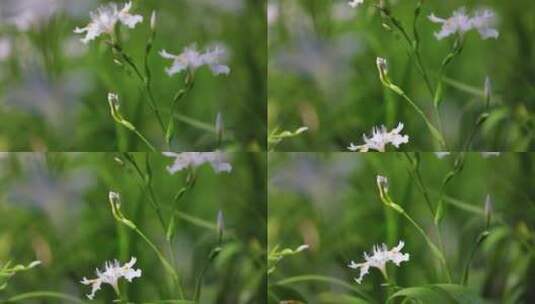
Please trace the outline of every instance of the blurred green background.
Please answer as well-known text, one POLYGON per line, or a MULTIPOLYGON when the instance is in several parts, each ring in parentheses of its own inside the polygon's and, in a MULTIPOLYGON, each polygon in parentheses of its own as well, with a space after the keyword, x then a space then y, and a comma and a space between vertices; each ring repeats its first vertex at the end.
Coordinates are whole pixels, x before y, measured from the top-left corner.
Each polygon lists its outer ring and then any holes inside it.
MULTIPOLYGON (((397 32, 387 30, 381 25, 384 21, 373 6, 377 1, 367 0, 358 8, 352 9, 345 0, 268 0, 268 48, 269 54, 268 129, 293 130, 300 126, 309 126, 309 131, 294 139, 286 141, 277 148, 281 151, 345 151, 350 142, 361 142, 362 134, 369 134, 373 126, 384 124, 391 130, 400 121, 406 123, 404 132, 410 136, 410 143, 401 147, 401 151, 437 151, 423 121, 403 99, 384 88, 380 82, 375 64, 376 56, 388 59, 390 76, 425 112, 431 119, 433 114, 433 99, 407 50, 407 44, 397 32)), ((448 150, 461 151, 477 118, 484 111, 483 86, 486 75, 491 78, 493 91, 489 117, 475 137, 471 150, 480 151, 528 151, 534 149, 535 69, 535 23, 532 18, 535 2, 526 0, 506 1, 496 0, 446 1, 424 1, 417 24, 423 63, 430 75, 431 81, 435 85, 440 64, 452 45, 452 38, 437 41, 432 33, 440 31, 440 25, 432 23, 426 17, 432 13, 440 17, 448 17, 459 7, 465 6, 470 14, 477 8, 485 7, 497 12, 499 39, 481 40, 476 30, 467 33, 463 52, 447 67, 443 99, 440 109, 448 150)), ((414 11, 418 1, 385 0, 393 15, 400 20, 411 36, 414 11)))
MULTIPOLYGON (((11 297, 41 290, 65 293, 88 303, 111 303, 115 299, 113 288, 104 284, 92 302, 84 296, 90 292, 90 288, 79 283, 83 277, 94 278, 95 267, 103 270, 104 261, 117 259, 124 263, 132 256, 137 257, 135 268, 142 269, 142 276, 129 283, 121 279, 121 289, 132 303, 164 303, 157 301, 174 299, 168 285, 168 276, 155 254, 137 234, 114 220, 108 200, 108 190, 119 192, 122 197, 122 211, 169 257, 164 231, 161 227, 146 190, 136 172, 122 154, 114 153, 11 153, 2 155, 0 165, 0 267, 8 261, 17 264, 27 264, 34 260, 42 260, 42 265, 27 271, 18 273, 8 281, 6 289, 0 291, 0 300, 4 301, 11 297), (116 159, 122 160, 125 164, 121 166, 116 159)), ((216 218, 219 210, 223 211, 225 226, 221 252, 207 268, 199 303, 265 303, 266 282, 265 267, 266 226, 265 155, 258 153, 230 153, 225 156, 234 168, 231 173, 215 174, 208 163, 196 169, 196 184, 172 208, 173 198, 185 183, 187 172, 179 172, 172 176, 166 169, 174 160, 159 154, 130 153, 143 172, 147 172, 145 162, 148 157, 152 170, 152 184, 166 223, 175 215, 176 223, 172 245, 177 269, 182 278, 186 299, 192 299, 197 278, 206 265, 209 253, 217 244, 216 218)), ((20 303, 74 303, 57 299, 38 298, 25 300, 20 303)))
MULTIPOLYGON (((124 116, 129 120, 161 150, 165 147, 164 137, 134 74, 126 71, 113 62, 110 48, 101 37, 85 46, 80 40, 83 36, 72 32, 77 27, 85 27, 90 21, 89 12, 110 1, 82 0, 3 0, 0 7, 0 149, 12 151, 146 151, 147 147, 132 133, 116 125, 111 117, 107 101, 108 92, 118 92, 124 116)), ((194 42, 201 49, 216 43, 224 44, 229 52, 228 64, 232 70, 229 76, 213 76, 205 66, 196 73, 194 90, 178 105, 176 120, 176 135, 169 149, 181 151, 196 151, 213 150, 217 142, 214 128, 217 112, 222 114, 226 131, 223 146, 229 150, 250 151, 265 148, 266 128, 266 26, 264 1, 226 0, 160 0, 146 1, 134 0, 131 13, 143 15, 144 21, 132 30, 120 26, 125 49, 138 65, 142 67, 145 45, 150 34, 149 25, 150 15, 153 10, 157 12, 157 32, 152 52, 149 58, 155 99, 167 124, 172 97, 183 85, 183 75, 168 76, 163 70, 172 63, 158 54, 161 49, 177 54, 194 42)), ((122 8, 123 1, 115 1, 122 8)))
MULTIPOLYGON (((405 218, 385 206, 380 200, 376 183, 376 175, 382 175, 389 178, 389 195, 417 222, 434 242, 438 243, 434 222, 407 156, 402 153, 368 154, 336 153, 270 153, 268 164, 270 169, 268 179, 268 252, 276 246, 294 249, 305 243, 311 247, 300 253, 283 258, 268 278, 270 303, 285 300, 293 300, 305 303, 385 303, 388 288, 381 285, 384 280, 377 268, 372 268, 360 286, 354 280, 359 273, 347 267, 350 261, 362 262, 364 251, 371 255, 372 245, 386 243, 390 249, 401 240, 406 241, 402 252, 410 254, 410 260, 396 267, 390 262, 387 266, 389 278, 401 287, 421 287, 446 281, 440 266, 421 235, 405 218), (369 296, 369 301, 358 300, 369 296)), ((453 283, 458 284, 476 239, 485 227, 484 202, 489 194, 493 205, 489 235, 477 250, 471 265, 467 285, 472 292, 484 299, 457 301, 424 301, 420 303, 533 303, 535 296, 531 283, 535 276, 535 194, 533 186, 535 175, 535 154, 507 153, 496 156, 466 153, 463 167, 443 189, 443 217, 439 226, 444 247, 444 256, 449 266, 453 283)), ((452 170, 459 155, 453 154, 440 159, 434 153, 421 153, 419 157, 419 174, 434 207, 438 206, 439 195, 443 180, 452 170)), ((415 154, 410 153, 412 161, 416 160, 415 154)))

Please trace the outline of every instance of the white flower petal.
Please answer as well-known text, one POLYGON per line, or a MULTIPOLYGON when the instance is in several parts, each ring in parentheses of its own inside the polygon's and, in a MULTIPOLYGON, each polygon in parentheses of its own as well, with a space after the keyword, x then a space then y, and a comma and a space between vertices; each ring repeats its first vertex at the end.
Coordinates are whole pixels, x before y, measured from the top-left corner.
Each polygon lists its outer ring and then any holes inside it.
POLYGON ((399 266, 401 262, 405 262, 409 261, 409 254, 405 254, 401 253, 401 250, 404 246, 404 242, 400 241, 397 246, 389 250, 385 244, 372 246, 373 255, 369 256, 365 251, 363 255, 366 262, 360 263, 356 263, 352 260, 348 266, 348 267, 355 270, 360 270, 359 277, 354 280, 359 284, 361 284, 362 280, 365 275, 369 273, 369 268, 372 267, 379 269, 381 272, 385 273, 386 269, 386 262, 393 262, 397 266, 399 266))
POLYGON ((111 34, 113 31, 118 21, 130 28, 134 28, 137 23, 143 22, 143 17, 140 15, 133 15, 129 13, 132 4, 129 1, 120 12, 115 3, 110 3, 100 6, 95 12, 90 12, 91 21, 85 28, 75 28, 74 32, 79 34, 86 33, 85 37, 80 40, 84 43, 87 43, 92 40, 103 34, 111 34))
POLYGON ((385 126, 375 127, 372 128, 372 134, 370 138, 365 135, 363 135, 364 144, 358 146, 351 143, 348 149, 352 151, 367 152, 370 150, 376 150, 374 151, 385 152, 387 144, 391 144, 398 149, 401 144, 405 144, 409 142, 409 135, 401 135, 400 133, 404 127, 403 123, 398 123, 397 127, 392 130, 393 131, 388 131, 385 126))
POLYGON ((174 163, 166 169, 172 174, 183 170, 190 167, 197 167, 207 163, 211 165, 215 173, 227 172, 227 173, 231 172, 232 168, 231 164, 225 161, 225 155, 221 152, 218 151, 214 152, 190 152, 176 153, 166 152, 162 154, 166 156, 175 158, 174 163))
POLYGON ((93 299, 97 291, 100 290, 102 284, 108 284, 115 289, 119 288, 118 287, 118 280, 121 278, 125 278, 129 283, 135 278, 141 277, 141 270, 132 268, 136 262, 136 258, 132 257, 130 261, 124 265, 122 267, 117 260, 110 262, 105 262, 105 271, 101 272, 98 268, 96 271, 97 278, 91 280, 84 277, 80 283, 86 285, 91 285, 92 289, 91 293, 86 296, 90 299, 93 299))

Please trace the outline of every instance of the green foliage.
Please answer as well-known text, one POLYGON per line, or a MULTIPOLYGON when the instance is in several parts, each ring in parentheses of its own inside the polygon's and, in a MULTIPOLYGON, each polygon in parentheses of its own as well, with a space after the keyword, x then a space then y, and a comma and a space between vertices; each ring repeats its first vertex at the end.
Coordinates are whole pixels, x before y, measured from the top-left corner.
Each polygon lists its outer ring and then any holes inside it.
POLYGON ((439 158, 433 153, 324 153, 272 153, 269 159, 269 191, 268 248, 280 244, 306 244, 311 247, 301 254, 282 260, 269 278, 270 299, 295 300, 305 303, 418 303, 530 303, 533 298, 529 281, 534 276, 535 250, 535 195, 530 184, 535 176, 535 154, 502 153, 496 157, 478 153, 455 153, 439 158), (359 274, 346 266, 351 262, 364 263, 363 252, 372 255, 370 248, 377 244, 385 243, 390 248, 401 240, 405 241, 404 253, 410 254, 410 259, 397 267, 390 262, 386 267, 387 278, 376 268, 371 267, 360 285, 353 280, 359 274), (387 180, 377 179, 377 175, 385 176, 387 180), (437 213, 441 213, 440 220, 435 220, 437 213))
MULTIPOLYGON (((89 12, 110 1, 88 0, 50 1, 55 3, 43 8, 47 2, 37 5, 25 0, 20 5, 10 0, 5 3, 0 27, 0 38, 10 43, 10 55, 0 59, 0 148, 5 151, 151 151, 147 141, 158 150, 200 151, 221 148, 244 151, 257 151, 266 148, 266 42, 265 6, 263 1, 241 1, 238 6, 222 8, 216 1, 165 0, 149 1, 132 0, 131 13, 142 15, 144 20, 133 29, 117 25, 114 42, 104 35, 84 45, 80 40, 84 35, 72 33, 76 27, 83 27, 90 22, 89 12), (231 72, 228 76, 214 76, 207 67, 200 68, 195 74, 194 85, 184 73, 169 77, 165 71, 172 62, 160 56, 159 52, 164 49, 176 55, 195 42, 200 50, 220 42, 228 49, 228 62, 231 72), (10 23, 11 14, 16 14, 23 9, 33 10, 26 15, 33 23, 28 29, 19 29, 10 23), (118 93, 121 106, 119 111, 111 111, 106 104, 108 92, 118 93), (222 139, 215 129, 217 113, 222 113, 226 131, 222 139), (150 29, 150 21, 153 10, 156 14, 155 30, 150 29)), ((116 1, 121 8, 124 1, 116 1)))
POLYGON ((0 158, 0 218, 0 260, 27 261, 38 260, 42 262, 39 267, 14 275, 16 271, 28 270, 21 265, 14 267, 2 264, 1 280, 9 279, 9 283, 0 293, 0 301, 27 303, 110 303, 117 299, 113 289, 104 283, 92 302, 86 299, 91 287, 79 284, 83 277, 96 278, 95 269, 103 270, 104 262, 116 259, 122 264, 132 257, 138 258, 134 268, 142 269, 142 276, 129 283, 125 279, 118 280, 121 299, 130 303, 265 303, 266 263, 266 237, 265 162, 261 153, 228 153, 227 157, 233 168, 231 173, 215 174, 209 164, 171 174, 166 169, 174 160, 157 153, 7 153, 0 158), (219 211, 223 212, 225 224, 217 220, 219 211), (118 192, 120 196, 108 196, 109 191, 118 192))
POLYGON ((306 1, 272 0, 273 16, 269 25, 268 128, 290 129, 297 125, 309 126, 309 131, 298 138, 280 143, 279 151, 346 151, 350 142, 360 142, 363 134, 369 134, 374 126, 385 125, 389 130, 401 122, 405 123, 404 133, 410 136, 409 143, 399 147, 403 151, 530 151, 535 147, 534 134, 535 92, 530 80, 534 78, 535 60, 533 55, 535 30, 530 12, 535 8, 535 2, 526 0, 514 1, 489 0, 485 1, 420 1, 366 0, 357 8, 348 7, 347 1, 313 0, 306 1), (431 13, 446 18, 463 5, 469 13, 479 8, 490 8, 496 13, 499 38, 482 40, 476 30, 468 32, 462 37, 454 35, 438 41, 433 34, 440 31, 440 24, 433 23, 427 18, 431 13), (388 78, 383 77, 374 66, 377 57, 386 59, 388 63, 388 78), (487 75, 492 83, 490 90, 485 88, 487 75))

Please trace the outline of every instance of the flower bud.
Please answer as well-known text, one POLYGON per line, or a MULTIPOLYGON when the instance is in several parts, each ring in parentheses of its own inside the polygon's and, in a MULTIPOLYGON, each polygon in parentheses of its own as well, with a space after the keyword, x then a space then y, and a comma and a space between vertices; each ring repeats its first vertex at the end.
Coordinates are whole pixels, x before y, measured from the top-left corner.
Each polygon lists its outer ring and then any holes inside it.
POLYGON ((489 194, 487 194, 485 201, 484 212, 485 216, 485 220, 486 230, 490 226, 492 211, 493 208, 491 199, 489 194))
POLYGON ((388 72, 388 67, 387 60, 383 58, 379 57, 377 57, 376 62, 377 67, 380 77, 380 78, 384 83, 387 78, 388 72))
POLYGON ((224 125, 223 118, 221 112, 218 112, 216 117, 215 128, 216 133, 219 144, 222 140, 224 132, 224 125))
POLYGON ((108 93, 108 101, 110 105, 110 107, 117 110, 118 112, 120 105, 118 95, 114 93, 108 93))
POLYGON ((109 201, 112 207, 112 211, 115 213, 118 209, 120 209, 121 200, 120 199, 120 194, 116 192, 110 191, 109 194, 109 201))
POLYGON ((124 119, 121 113, 120 112, 120 104, 118 95, 114 93, 108 93, 108 102, 110 107, 110 111, 113 118, 116 122, 121 124, 127 128, 131 130, 135 130, 135 128, 131 123, 124 119))
POLYGON ((220 210, 219 209, 217 216, 217 229, 220 233, 221 232, 224 230, 224 216, 222 211, 220 210))
POLYGON ((377 184, 380 190, 385 193, 388 193, 388 181, 387 177, 382 176, 378 175, 377 178, 377 184))
POLYGON ((304 244, 302 245, 297 248, 296 249, 294 252, 297 253, 301 252, 310 248, 311 247, 307 244, 304 244))
POLYGON ((492 93, 492 87, 490 78, 487 76, 485 80, 484 87, 484 97, 487 109, 490 104, 491 95, 492 93))
POLYGON ((113 158, 116 163, 120 166, 124 166, 125 164, 122 158, 118 156, 116 156, 113 158))
POLYGON ((109 194, 109 201, 112 211, 113 216, 117 221, 121 222, 129 227, 133 229, 136 229, 136 225, 125 217, 120 209, 121 207, 121 199, 120 194, 116 192, 110 191, 109 194))
POLYGON ((223 242, 222 241, 224 229, 224 216, 222 211, 220 210, 219 209, 217 216, 217 228, 219 240, 219 243, 223 242))
POLYGON ((154 11, 152 11, 150 22, 150 27, 152 31, 155 31, 156 21, 156 12, 154 11))

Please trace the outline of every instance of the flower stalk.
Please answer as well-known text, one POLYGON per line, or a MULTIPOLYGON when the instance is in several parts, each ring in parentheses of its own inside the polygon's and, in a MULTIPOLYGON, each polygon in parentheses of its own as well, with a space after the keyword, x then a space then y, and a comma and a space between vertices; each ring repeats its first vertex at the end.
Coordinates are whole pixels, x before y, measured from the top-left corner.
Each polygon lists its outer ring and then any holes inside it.
POLYGON ((169 261, 165 257, 157 247, 134 223, 125 217, 120 208, 121 206, 121 201, 120 194, 115 192, 109 192, 109 200, 111 207, 113 216, 119 223, 123 224, 138 234, 149 246, 156 254, 163 266, 166 271, 170 276, 179 295, 180 299, 184 299, 184 295, 180 281, 179 275, 169 261))
POLYGON ((401 88, 393 83, 388 75, 388 65, 386 59, 378 57, 376 61, 378 71, 381 82, 385 87, 391 90, 400 96, 408 102, 411 106, 421 117, 423 119, 431 134, 438 142, 441 147, 445 147, 446 145, 445 141, 440 131, 435 128, 435 127, 416 103, 409 97, 406 94, 401 88))
POLYGON ((188 70, 184 79, 184 86, 176 92, 171 103, 171 112, 170 114, 166 132, 166 140, 169 145, 176 132, 175 120, 174 116, 175 116, 177 108, 177 104, 193 89, 194 83, 194 74, 192 70, 188 70))
POLYGON ((388 180, 386 177, 378 175, 377 178, 377 184, 381 201, 386 206, 394 210, 398 213, 404 217, 412 224, 425 240, 433 255, 438 259, 440 263, 444 268, 447 278, 448 282, 451 282, 451 278, 448 266, 445 258, 442 252, 427 235, 421 226, 398 204, 393 201, 390 196, 388 192, 388 180))
POLYGON ((120 110, 120 104, 119 100, 118 95, 113 93, 108 93, 108 103, 110 108, 110 112, 112 117, 118 124, 122 125, 128 129, 136 134, 148 147, 152 151, 156 151, 156 149, 146 137, 141 134, 133 124, 124 118, 120 110))

